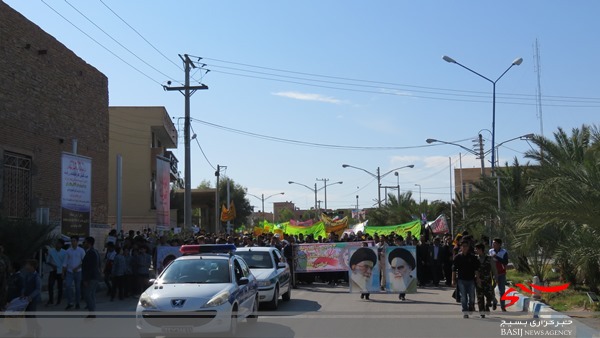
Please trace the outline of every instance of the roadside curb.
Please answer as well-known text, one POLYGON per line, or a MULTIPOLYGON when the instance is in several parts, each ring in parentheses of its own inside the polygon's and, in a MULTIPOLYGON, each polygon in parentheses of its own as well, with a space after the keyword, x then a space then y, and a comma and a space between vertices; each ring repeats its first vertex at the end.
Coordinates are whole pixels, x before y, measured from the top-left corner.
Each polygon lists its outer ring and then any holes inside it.
MULTIPOLYGON (((513 296, 518 297, 518 301, 512 306, 516 306, 520 311, 531 313, 533 319, 564 319, 568 318, 571 319, 573 318, 555 310, 543 302, 535 300, 532 298, 514 291, 507 294, 509 297, 513 296)), ((600 337, 600 332, 586 325, 575 319, 574 320, 576 336, 579 337, 585 337, 596 338, 600 337)), ((496 295, 500 298, 497 287, 496 289, 496 295)))

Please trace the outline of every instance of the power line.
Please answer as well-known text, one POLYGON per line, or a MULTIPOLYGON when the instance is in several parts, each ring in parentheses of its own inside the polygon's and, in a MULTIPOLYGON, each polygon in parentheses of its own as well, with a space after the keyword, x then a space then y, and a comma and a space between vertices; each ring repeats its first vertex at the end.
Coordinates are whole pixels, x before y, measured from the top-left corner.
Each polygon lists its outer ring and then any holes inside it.
POLYGON ((72 22, 51 6, 44 0, 39 0, 43 3, 48 7, 54 12, 82 33, 101 47, 111 54, 136 71, 147 78, 156 83, 162 87, 162 84, 151 77, 122 58, 105 46, 99 42, 80 28, 72 22))
POLYGON ((200 144, 198 140, 197 135, 194 130, 193 126, 190 125, 192 132, 196 135, 195 139, 198 146, 205 159, 210 166, 216 171, 217 170, 212 164, 207 157, 203 150, 203 149, 200 144))
MULTIPOLYGON (((256 74, 270 76, 274 78, 229 72, 217 70, 212 71, 224 74, 273 81, 284 82, 331 89, 400 96, 405 96, 429 99, 474 102, 488 103, 488 100, 465 100, 437 97, 414 95, 407 93, 397 93, 398 89, 364 84, 367 83, 398 87, 418 88, 428 90, 409 90, 412 92, 418 92, 436 95, 447 95, 481 98, 484 98, 490 94, 486 92, 448 89, 432 87, 409 85, 396 83, 349 78, 286 70, 228 61, 205 57, 203 59, 270 71, 322 78, 355 82, 358 83, 351 83, 313 79, 250 70, 211 64, 210 67, 215 67, 256 74), (304 82, 292 81, 293 80, 298 80, 334 84, 348 86, 356 86, 382 89, 379 91, 361 90, 357 89, 318 85, 304 82), (466 94, 454 94, 456 93, 468 93, 466 94)), ((548 106, 582 108, 597 107, 596 103, 600 104, 600 98, 575 97, 571 96, 544 96, 545 101, 583 103, 588 105, 562 105, 556 104, 548 106)), ((496 97, 508 100, 535 101, 535 95, 525 94, 509 94, 505 93, 496 97)), ((520 105, 535 105, 535 103, 517 102, 503 102, 507 104, 520 105)))
POLYGON ((244 135, 267 140, 303 146, 337 149, 340 150, 399 150, 423 148, 431 147, 436 145, 403 146, 374 147, 372 146, 351 146, 327 144, 295 140, 276 137, 259 134, 223 126, 198 119, 192 117, 191 120, 211 127, 224 130, 230 132, 244 135))
POLYGON ((159 50, 138 31, 120 16, 102 0, 99 0, 102 4, 118 18, 126 25, 131 29, 141 38, 165 59, 177 67, 178 69, 183 71, 183 68, 178 64, 169 58, 159 50))
POLYGON ((64 0, 68 5, 76 11, 88 21, 102 32, 112 40, 139 60, 148 66, 168 79, 174 80, 173 78, 166 74, 161 71, 144 60, 124 45, 122 44, 103 29, 83 13, 74 6, 67 0, 64 0))

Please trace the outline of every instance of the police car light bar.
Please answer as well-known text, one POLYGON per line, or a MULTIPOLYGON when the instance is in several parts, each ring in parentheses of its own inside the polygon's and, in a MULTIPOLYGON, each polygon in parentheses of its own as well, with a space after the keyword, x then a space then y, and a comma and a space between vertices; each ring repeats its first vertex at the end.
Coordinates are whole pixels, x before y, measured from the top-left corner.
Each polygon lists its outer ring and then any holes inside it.
POLYGON ((235 251, 236 249, 235 245, 231 244, 203 244, 201 245, 182 245, 179 251, 184 255, 198 254, 207 253, 229 253, 235 251))

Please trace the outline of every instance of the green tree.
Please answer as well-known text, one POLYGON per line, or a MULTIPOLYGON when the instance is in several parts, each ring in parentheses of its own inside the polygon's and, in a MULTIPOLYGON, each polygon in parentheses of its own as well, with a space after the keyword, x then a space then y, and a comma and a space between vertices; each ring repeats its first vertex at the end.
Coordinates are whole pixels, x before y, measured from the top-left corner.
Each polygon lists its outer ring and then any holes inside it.
POLYGON ((37 252, 45 246, 50 244, 58 235, 54 233, 55 225, 45 225, 36 223, 28 219, 11 219, 0 217, 0 242, 4 247, 6 255, 10 258, 12 262, 21 262, 26 259, 33 258, 37 252))
POLYGON ((597 291, 600 281, 600 246, 596 243, 600 235, 600 162, 600 130, 595 126, 584 125, 580 128, 574 128, 569 136, 561 127, 554 135, 554 140, 539 136, 532 140, 539 147, 539 151, 529 150, 525 156, 538 162, 539 166, 533 172, 528 187, 528 198, 522 209, 515 216, 519 233, 519 244, 523 247, 536 247, 536 240, 558 234, 564 236, 554 242, 548 241, 544 244, 543 250, 554 250, 555 257, 559 259, 567 256, 571 262, 558 262, 578 266, 577 272, 590 288, 597 291))

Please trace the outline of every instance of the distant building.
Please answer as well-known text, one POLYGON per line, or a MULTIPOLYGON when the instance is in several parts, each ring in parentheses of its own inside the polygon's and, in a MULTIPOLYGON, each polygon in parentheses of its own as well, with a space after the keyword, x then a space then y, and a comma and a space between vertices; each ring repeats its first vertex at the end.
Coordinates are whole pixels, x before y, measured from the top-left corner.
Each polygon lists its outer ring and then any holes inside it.
POLYGON ((106 226, 108 213, 108 156, 109 150, 108 81, 105 75, 87 63, 58 41, 0 0, 0 215, 12 218, 36 218, 36 214, 43 215, 41 221, 60 224, 61 218, 61 153, 73 151, 73 140, 77 140, 77 153, 90 158, 92 162, 91 211, 92 228, 106 226))
MULTIPOLYGON (((455 183, 454 185, 455 189, 455 193, 460 196, 461 194, 461 187, 464 194, 464 198, 468 199, 473 192, 477 190, 474 184, 481 181, 481 168, 454 168, 454 175, 455 183)), ((491 176, 491 168, 484 168, 485 176, 491 176)))

